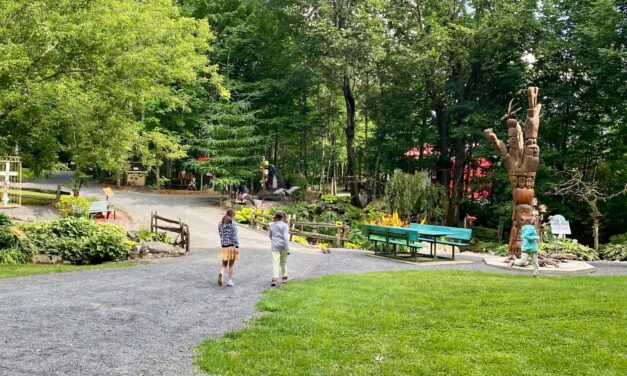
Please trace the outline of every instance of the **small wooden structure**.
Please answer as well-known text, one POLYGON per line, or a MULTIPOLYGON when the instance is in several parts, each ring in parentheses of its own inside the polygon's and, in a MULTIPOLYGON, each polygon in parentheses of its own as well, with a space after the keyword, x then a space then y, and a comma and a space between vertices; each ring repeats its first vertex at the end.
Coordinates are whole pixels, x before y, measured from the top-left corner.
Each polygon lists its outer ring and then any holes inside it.
POLYGON ((175 220, 170 219, 159 216, 156 211, 153 211, 151 215, 151 221, 150 232, 157 232, 158 229, 172 232, 178 235, 176 239, 174 240, 174 244, 183 248, 188 252, 190 248, 190 232, 189 227, 186 223, 181 221, 181 219, 175 220), (169 226, 159 225, 158 221, 162 221, 170 224, 174 224, 174 226, 169 226))
MULTIPOLYGON (((334 223, 315 222, 303 221, 298 221, 290 216, 288 216, 288 222, 290 237, 291 241, 293 236, 300 236, 313 239, 333 242, 337 247, 342 247, 345 241, 347 241, 346 235, 349 233, 350 227, 340 222, 334 223), (334 232, 334 234, 319 233, 319 229, 326 229, 326 232, 334 232)), ((270 215, 256 212, 251 216, 250 227, 255 228, 259 228, 266 230, 274 218, 270 215)))
POLYGON ((8 208, 11 207, 17 207, 21 206, 22 198, 21 190, 22 176, 22 165, 20 157, 16 156, 5 156, 0 158, 0 181, 2 192, 0 199, 0 207, 8 208))
POLYGON ((139 162, 131 162, 129 170, 126 172, 125 177, 126 185, 133 186, 146 186, 146 177, 148 172, 144 166, 139 162))

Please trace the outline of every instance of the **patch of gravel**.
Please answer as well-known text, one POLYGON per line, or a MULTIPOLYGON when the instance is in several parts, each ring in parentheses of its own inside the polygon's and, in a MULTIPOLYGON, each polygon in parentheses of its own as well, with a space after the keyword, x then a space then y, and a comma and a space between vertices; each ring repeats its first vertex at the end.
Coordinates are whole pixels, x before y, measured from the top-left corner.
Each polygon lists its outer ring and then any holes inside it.
POLYGON ((6 214, 10 217, 18 221, 23 221, 30 222, 35 220, 39 221, 43 221, 54 220, 58 218, 58 211, 52 206, 45 205, 47 206, 24 206, 13 208, 1 208, 0 211, 6 214))
MULTIPOLYGON (((8 376, 41 375, 198 375, 193 363, 194 347, 205 338, 221 336, 227 331, 242 327, 248 319, 256 315, 254 308, 264 290, 270 287, 271 257, 267 234, 240 225, 241 260, 236 263, 235 287, 217 287, 216 278, 219 270, 217 224, 223 213, 221 209, 210 205, 199 196, 174 196, 132 192, 117 192, 112 201, 132 216, 134 226, 149 225, 150 212, 155 209, 163 216, 184 219, 190 225, 192 250, 184 257, 152 261, 133 268, 105 269, 4 279, 0 279, 0 318, 0 374, 8 376)), ((473 260, 473 264, 440 266, 417 265, 370 257, 362 251, 335 250, 326 255, 311 247, 294 244, 288 262, 289 278, 297 280, 328 274, 392 270, 452 269, 497 272, 509 272, 488 266, 476 258, 462 255, 458 259, 473 260)), ((603 266, 598 274, 616 270, 611 266, 603 266)), ((101 194, 96 187, 89 187, 86 194, 101 194)))

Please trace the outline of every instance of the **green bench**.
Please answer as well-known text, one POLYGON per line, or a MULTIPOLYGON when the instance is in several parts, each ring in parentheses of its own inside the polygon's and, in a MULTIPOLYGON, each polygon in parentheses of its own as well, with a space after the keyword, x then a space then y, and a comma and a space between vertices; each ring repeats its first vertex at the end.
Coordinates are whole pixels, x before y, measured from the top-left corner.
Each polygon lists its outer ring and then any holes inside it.
POLYGON ((457 247, 461 253, 461 247, 469 245, 472 234, 472 229, 445 226, 429 225, 413 223, 409 225, 411 229, 423 234, 428 233, 445 233, 445 239, 443 240, 434 239, 433 237, 419 236, 420 240, 430 243, 432 252, 435 244, 443 244, 452 246, 452 259, 455 259, 455 248, 457 247))
POLYGON ((362 225, 361 230, 367 239, 375 243, 375 254, 379 253, 386 254, 392 253, 396 256, 398 250, 398 246, 403 246, 408 248, 412 256, 417 260, 417 250, 426 247, 419 242, 418 233, 408 228, 394 227, 371 225, 362 225), (392 251, 386 250, 386 245, 392 246, 392 251), (380 252, 378 245, 380 242, 382 244, 380 252))

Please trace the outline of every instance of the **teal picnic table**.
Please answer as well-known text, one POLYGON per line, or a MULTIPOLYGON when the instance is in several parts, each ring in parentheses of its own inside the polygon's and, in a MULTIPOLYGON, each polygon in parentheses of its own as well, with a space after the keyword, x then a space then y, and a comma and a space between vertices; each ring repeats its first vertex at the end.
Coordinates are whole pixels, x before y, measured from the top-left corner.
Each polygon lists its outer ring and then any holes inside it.
MULTIPOLYGON (((419 234, 419 238, 425 238, 430 244, 430 249, 435 261, 437 258, 437 250, 438 238, 445 236, 451 235, 451 232, 444 229, 420 229, 410 228, 410 231, 415 231, 419 234)), ((453 258, 454 260, 454 253, 453 258)))

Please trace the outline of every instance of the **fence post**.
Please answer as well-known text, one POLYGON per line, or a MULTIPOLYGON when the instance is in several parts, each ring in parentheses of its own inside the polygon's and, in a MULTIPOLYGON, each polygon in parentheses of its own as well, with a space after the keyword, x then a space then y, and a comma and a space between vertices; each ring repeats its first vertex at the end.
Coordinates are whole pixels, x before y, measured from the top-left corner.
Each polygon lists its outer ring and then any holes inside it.
POLYGON ((185 248, 186 248, 186 252, 189 252, 190 248, 190 240, 191 236, 190 234, 189 225, 187 224, 183 225, 185 226, 186 241, 185 248))
POLYGON ((59 201, 61 197, 61 185, 58 185, 57 187, 56 196, 56 200, 59 201))
POLYGON ((150 233, 155 232, 155 222, 154 224, 156 217, 156 213, 157 212, 153 211, 152 210, 151 214, 150 233))

